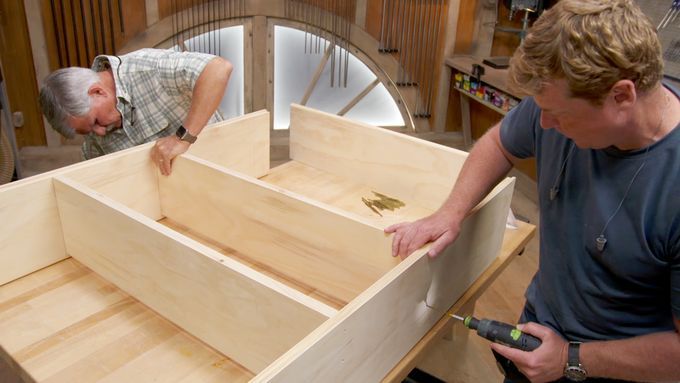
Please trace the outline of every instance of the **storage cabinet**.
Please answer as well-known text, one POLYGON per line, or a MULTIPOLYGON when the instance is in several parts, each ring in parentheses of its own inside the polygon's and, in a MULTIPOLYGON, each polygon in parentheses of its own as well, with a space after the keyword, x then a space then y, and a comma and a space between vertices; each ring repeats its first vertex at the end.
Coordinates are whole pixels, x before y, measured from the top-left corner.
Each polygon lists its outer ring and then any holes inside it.
POLYGON ((91 370, 91 381, 131 381, 146 376, 172 375, 176 381, 211 381, 336 382, 381 380, 491 263, 500 251, 514 180, 505 178, 466 219, 459 239, 435 260, 426 256, 427 246, 404 260, 391 257, 391 238, 382 231, 392 223, 419 218, 435 210, 446 199, 467 153, 299 106, 293 106, 290 131, 290 162, 269 169, 269 113, 262 111, 207 127, 187 153, 175 159, 171 176, 161 176, 149 159, 150 143, 35 177, 0 188, 0 218, 5 229, 0 233, 1 295, 13 297, 0 304, 0 339, 5 357, 26 377, 38 381, 58 380, 75 369, 99 363, 107 367, 91 370), (168 343, 143 348, 115 339, 133 333, 153 339, 157 334, 139 314, 150 310, 182 329, 163 324, 169 333, 188 333, 168 343), (184 370, 180 367, 199 355, 220 355, 219 363, 206 356, 202 366, 184 370), (38 289, 56 288, 51 301, 40 304, 33 299, 38 289), (156 365, 146 357, 152 352, 176 363, 156 365), (73 310, 68 319, 48 320, 54 310, 73 310), (56 283, 75 289, 70 294, 57 294, 56 283), (18 328, 27 336, 11 338, 18 328), (24 324, 29 312, 34 329, 24 324))

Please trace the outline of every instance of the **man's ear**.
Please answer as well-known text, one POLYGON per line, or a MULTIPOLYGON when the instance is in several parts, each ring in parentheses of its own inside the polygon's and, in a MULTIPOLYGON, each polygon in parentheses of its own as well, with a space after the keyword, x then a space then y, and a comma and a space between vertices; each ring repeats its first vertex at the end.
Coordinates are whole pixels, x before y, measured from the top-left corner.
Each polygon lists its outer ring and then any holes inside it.
POLYGON ((101 83, 97 82, 90 86, 88 90, 88 96, 104 96, 107 94, 107 90, 103 87, 101 83))
POLYGON ((635 85, 631 80, 619 80, 614 84, 610 90, 610 94, 617 105, 621 107, 628 107, 634 104, 637 98, 636 90, 635 85))

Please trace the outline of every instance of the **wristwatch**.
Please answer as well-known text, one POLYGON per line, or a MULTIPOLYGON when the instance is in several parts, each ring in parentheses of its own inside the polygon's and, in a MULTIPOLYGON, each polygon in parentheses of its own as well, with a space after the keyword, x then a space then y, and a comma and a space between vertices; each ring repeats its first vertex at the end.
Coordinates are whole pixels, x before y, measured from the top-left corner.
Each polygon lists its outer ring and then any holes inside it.
POLYGON ((579 352, 580 342, 569 342, 568 349, 568 360, 564 370, 564 375, 568 380, 579 382, 584 381, 587 377, 587 373, 585 369, 581 364, 579 358, 579 352))
POLYGON ((192 144, 197 140, 197 137, 189 133, 184 126, 180 126, 176 131, 176 135, 180 140, 188 142, 192 144))

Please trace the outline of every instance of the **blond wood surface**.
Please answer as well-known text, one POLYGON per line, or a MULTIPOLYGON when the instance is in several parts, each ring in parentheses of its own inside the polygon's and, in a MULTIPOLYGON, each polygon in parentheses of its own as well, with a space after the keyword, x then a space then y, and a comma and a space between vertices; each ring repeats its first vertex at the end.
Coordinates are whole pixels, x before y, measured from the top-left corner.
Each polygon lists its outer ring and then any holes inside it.
POLYGON ((11 183, 0 187, 0 220, 2 228, 0 232, 0 284, 3 284, 58 261, 66 257, 62 234, 59 219, 51 178, 43 176, 37 176, 27 180, 11 183), (40 234, 40 239, 36 240, 36 233, 40 234))
POLYGON ((269 364, 332 314, 335 310, 252 270, 141 215, 107 198, 65 179, 57 179, 55 185, 67 251, 75 258, 181 327, 255 373, 269 364))
POLYGON ((67 259, 0 287, 0 337, 2 344, 1 356, 13 366, 15 371, 24 381, 59 382, 128 382, 151 381, 176 382, 245 382, 253 376, 251 372, 187 334, 72 258, 67 259))
MULTIPOLYGON (((496 278, 501 274, 514 258, 526 245, 535 233, 536 226, 519 221, 517 229, 506 229, 501 252, 493 262, 451 307, 447 311, 447 312, 391 371, 382 381, 387 382, 402 382, 412 369, 416 367, 425 355, 427 350, 437 339, 449 335, 448 332, 455 321, 448 313, 459 314, 463 312, 471 314, 470 307, 496 278)), ((448 355, 449 359, 454 363, 456 355, 448 355)))
POLYGON ((386 210, 373 211, 363 202, 362 198, 370 199, 376 196, 374 192, 390 194, 383 190, 370 187, 365 184, 342 177, 293 160, 273 168, 262 180, 277 186, 306 196, 312 199, 335 207, 343 211, 350 212, 361 217, 363 221, 368 222, 377 227, 386 227, 392 224, 406 220, 414 220, 430 214, 433 210, 422 206, 412 200, 403 200, 404 206, 394 210, 386 210))
MULTIPOLYGON (((142 304, 73 259, 69 258, 11 283, 0 287, 0 356, 11 364, 15 372, 28 381, 76 381, 80 382, 109 381, 134 382, 144 377, 144 381, 185 382, 244 382, 253 378, 253 373, 176 327, 142 304)), ((476 298, 521 248, 533 233, 534 226, 520 223, 519 230, 506 230, 503 249, 498 258, 456 303, 450 311, 454 311, 466 301, 476 298)), ((445 332, 449 316, 441 319, 384 380, 398 383, 418 362, 431 344, 445 332)))
POLYGON ((234 172, 188 156, 175 161, 173 173, 170 177, 160 179, 161 197, 164 215, 191 228, 195 231, 224 244, 258 262, 277 270, 293 279, 297 279, 326 294, 344 302, 350 301, 399 262, 390 256, 391 243, 381 229, 362 223, 357 217, 300 195, 279 188, 275 188, 259 180, 240 176, 234 172))
POLYGON ((442 316, 498 255, 514 181, 506 178, 474 211, 464 222, 459 239, 435 260, 426 255, 427 246, 419 250, 398 265, 346 306, 335 316, 324 323, 255 378, 256 382, 338 381, 379 381, 407 354, 410 349, 442 316), (489 237, 478 238, 485 232, 489 237))
POLYGON ((466 157, 464 152, 372 126, 355 122, 336 116, 293 104, 291 111, 290 146, 291 159, 380 190, 395 198, 412 201, 418 201, 421 206, 434 210, 439 207, 448 195, 466 157))
POLYGON ((201 132, 197 141, 191 145, 187 153, 227 168, 255 177, 260 177, 268 172, 270 164, 270 147, 269 112, 261 110, 208 126, 201 132))
MULTIPOLYGON (((52 178, 58 175, 66 175, 155 220, 161 218, 155 169, 148 157, 153 142, 69 166, 5 185, 0 186, 0 220, 2 227, 0 234, 0 285, 66 258, 52 182, 52 178)), ((201 135, 201 139, 192 146, 190 153, 254 177, 258 177, 266 173, 269 167, 269 142, 268 113, 261 111, 206 127, 201 135)))

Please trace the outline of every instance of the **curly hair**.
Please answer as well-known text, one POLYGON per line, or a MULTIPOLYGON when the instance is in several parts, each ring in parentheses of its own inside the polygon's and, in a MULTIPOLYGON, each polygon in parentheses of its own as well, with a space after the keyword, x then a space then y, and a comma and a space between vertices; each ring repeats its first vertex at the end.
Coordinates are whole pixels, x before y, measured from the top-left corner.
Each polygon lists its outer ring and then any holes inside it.
POLYGON ((616 82, 624 79, 631 80, 639 92, 644 92, 655 87, 663 77, 663 61, 660 43, 654 26, 633 0, 561 0, 552 8, 544 12, 534 24, 523 42, 512 57, 509 72, 509 85, 521 93, 531 95, 539 94, 546 82, 556 79, 565 79, 572 97, 583 98, 597 105, 601 104, 607 93, 616 82))

